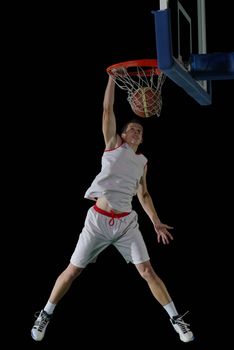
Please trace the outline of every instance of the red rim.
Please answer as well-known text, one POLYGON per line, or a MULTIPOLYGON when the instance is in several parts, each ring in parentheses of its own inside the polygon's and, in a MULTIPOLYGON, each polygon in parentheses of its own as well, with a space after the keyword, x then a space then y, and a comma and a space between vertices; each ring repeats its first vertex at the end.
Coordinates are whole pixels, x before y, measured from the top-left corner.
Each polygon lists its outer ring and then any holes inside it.
POLYGON ((107 73, 111 75, 113 74, 112 71, 114 69, 122 68, 129 69, 127 68, 132 68, 131 75, 138 75, 138 69, 134 70, 134 67, 143 67, 141 68, 145 71, 146 75, 152 74, 152 67, 154 70, 154 74, 155 74, 159 75, 161 71, 160 71, 158 67, 158 63, 156 59, 138 59, 140 60, 135 60, 120 62, 116 64, 110 66, 106 69, 107 73))

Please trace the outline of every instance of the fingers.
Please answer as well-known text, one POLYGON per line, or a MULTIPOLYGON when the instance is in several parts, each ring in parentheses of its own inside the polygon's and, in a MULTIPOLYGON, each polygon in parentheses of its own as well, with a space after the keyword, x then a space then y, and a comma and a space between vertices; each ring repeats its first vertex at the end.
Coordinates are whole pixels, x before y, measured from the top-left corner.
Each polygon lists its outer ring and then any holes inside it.
POLYGON ((170 229, 174 229, 174 227, 166 225, 164 225, 165 228, 170 229))
POLYGON ((113 76, 125 76, 127 75, 127 71, 125 67, 119 67, 115 68, 112 68, 111 72, 113 76))
POLYGON ((158 243, 162 242, 164 244, 168 244, 171 242, 169 241, 174 239, 172 235, 168 230, 173 229, 174 227, 164 224, 160 223, 159 225, 155 226, 155 229, 157 233, 157 239, 158 243))
POLYGON ((158 234, 158 243, 160 243, 160 239, 161 240, 163 244, 168 244, 171 242, 169 241, 174 239, 171 233, 169 232, 165 229, 163 231, 162 229, 157 232, 158 234))
POLYGON ((160 239, 164 245, 169 244, 170 243, 169 239, 165 236, 158 236, 158 243, 160 243, 160 239))
POLYGON ((164 224, 160 223, 162 224, 157 225, 157 228, 158 230, 166 228, 164 229, 174 229, 174 227, 164 224))
POLYGON ((168 235, 172 241, 174 239, 171 233, 167 231, 166 235, 167 233, 167 237, 168 235))

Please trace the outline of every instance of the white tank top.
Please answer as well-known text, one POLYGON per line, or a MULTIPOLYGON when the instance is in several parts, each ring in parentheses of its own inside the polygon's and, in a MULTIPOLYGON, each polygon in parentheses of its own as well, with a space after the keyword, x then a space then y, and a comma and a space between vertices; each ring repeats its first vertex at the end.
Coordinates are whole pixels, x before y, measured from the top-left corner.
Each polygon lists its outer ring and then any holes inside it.
POLYGON ((107 200, 109 205, 113 210, 117 210, 123 212, 130 212, 132 209, 132 198, 137 192, 139 182, 144 173, 144 168, 147 162, 147 158, 142 154, 136 154, 132 148, 126 143, 125 143, 114 149, 104 151, 102 158, 102 165, 100 173, 95 178, 91 185, 85 193, 84 197, 93 200, 95 200, 100 197, 105 197, 107 200))

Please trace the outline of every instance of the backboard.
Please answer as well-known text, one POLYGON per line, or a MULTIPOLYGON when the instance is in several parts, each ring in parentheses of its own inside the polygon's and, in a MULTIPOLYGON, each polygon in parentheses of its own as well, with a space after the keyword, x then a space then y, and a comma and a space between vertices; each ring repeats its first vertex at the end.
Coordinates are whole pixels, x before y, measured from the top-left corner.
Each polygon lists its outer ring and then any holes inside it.
POLYGON ((211 104, 211 81, 203 77, 202 80, 198 80, 191 72, 191 60, 192 54, 206 54, 206 17, 205 0, 194 0, 190 1, 184 0, 160 0, 160 9, 157 11, 153 11, 155 22, 156 42, 158 65, 161 70, 172 80, 178 85, 186 91, 186 93, 196 100, 200 105, 207 105, 211 104))

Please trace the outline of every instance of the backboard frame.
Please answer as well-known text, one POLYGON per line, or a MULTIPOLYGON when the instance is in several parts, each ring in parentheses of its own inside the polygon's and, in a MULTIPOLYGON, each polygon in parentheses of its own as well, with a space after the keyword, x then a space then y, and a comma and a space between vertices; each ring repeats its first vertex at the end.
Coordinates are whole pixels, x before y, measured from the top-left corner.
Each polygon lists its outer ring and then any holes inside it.
MULTIPOLYGON (((156 42, 158 66, 166 75, 178 85, 185 90, 188 95, 189 95, 201 105, 210 105, 212 101, 211 81, 205 80, 197 80, 190 74, 189 67, 185 65, 181 58, 174 56, 172 41, 171 12, 168 0, 160 0, 160 10, 156 11, 151 11, 154 15, 156 37, 156 42)), ((205 8, 205 0, 197 0, 198 37, 198 53, 206 53, 206 34, 205 27, 206 29, 205 8)), ((186 11, 178 0, 178 14, 181 13, 189 23, 191 28, 190 18, 186 11)), ((178 40, 179 54, 181 53, 180 44, 179 31, 178 33, 178 40)), ((192 50, 191 42, 190 44, 190 50, 192 50)), ((190 35, 190 40, 191 38, 191 32, 190 35)))

